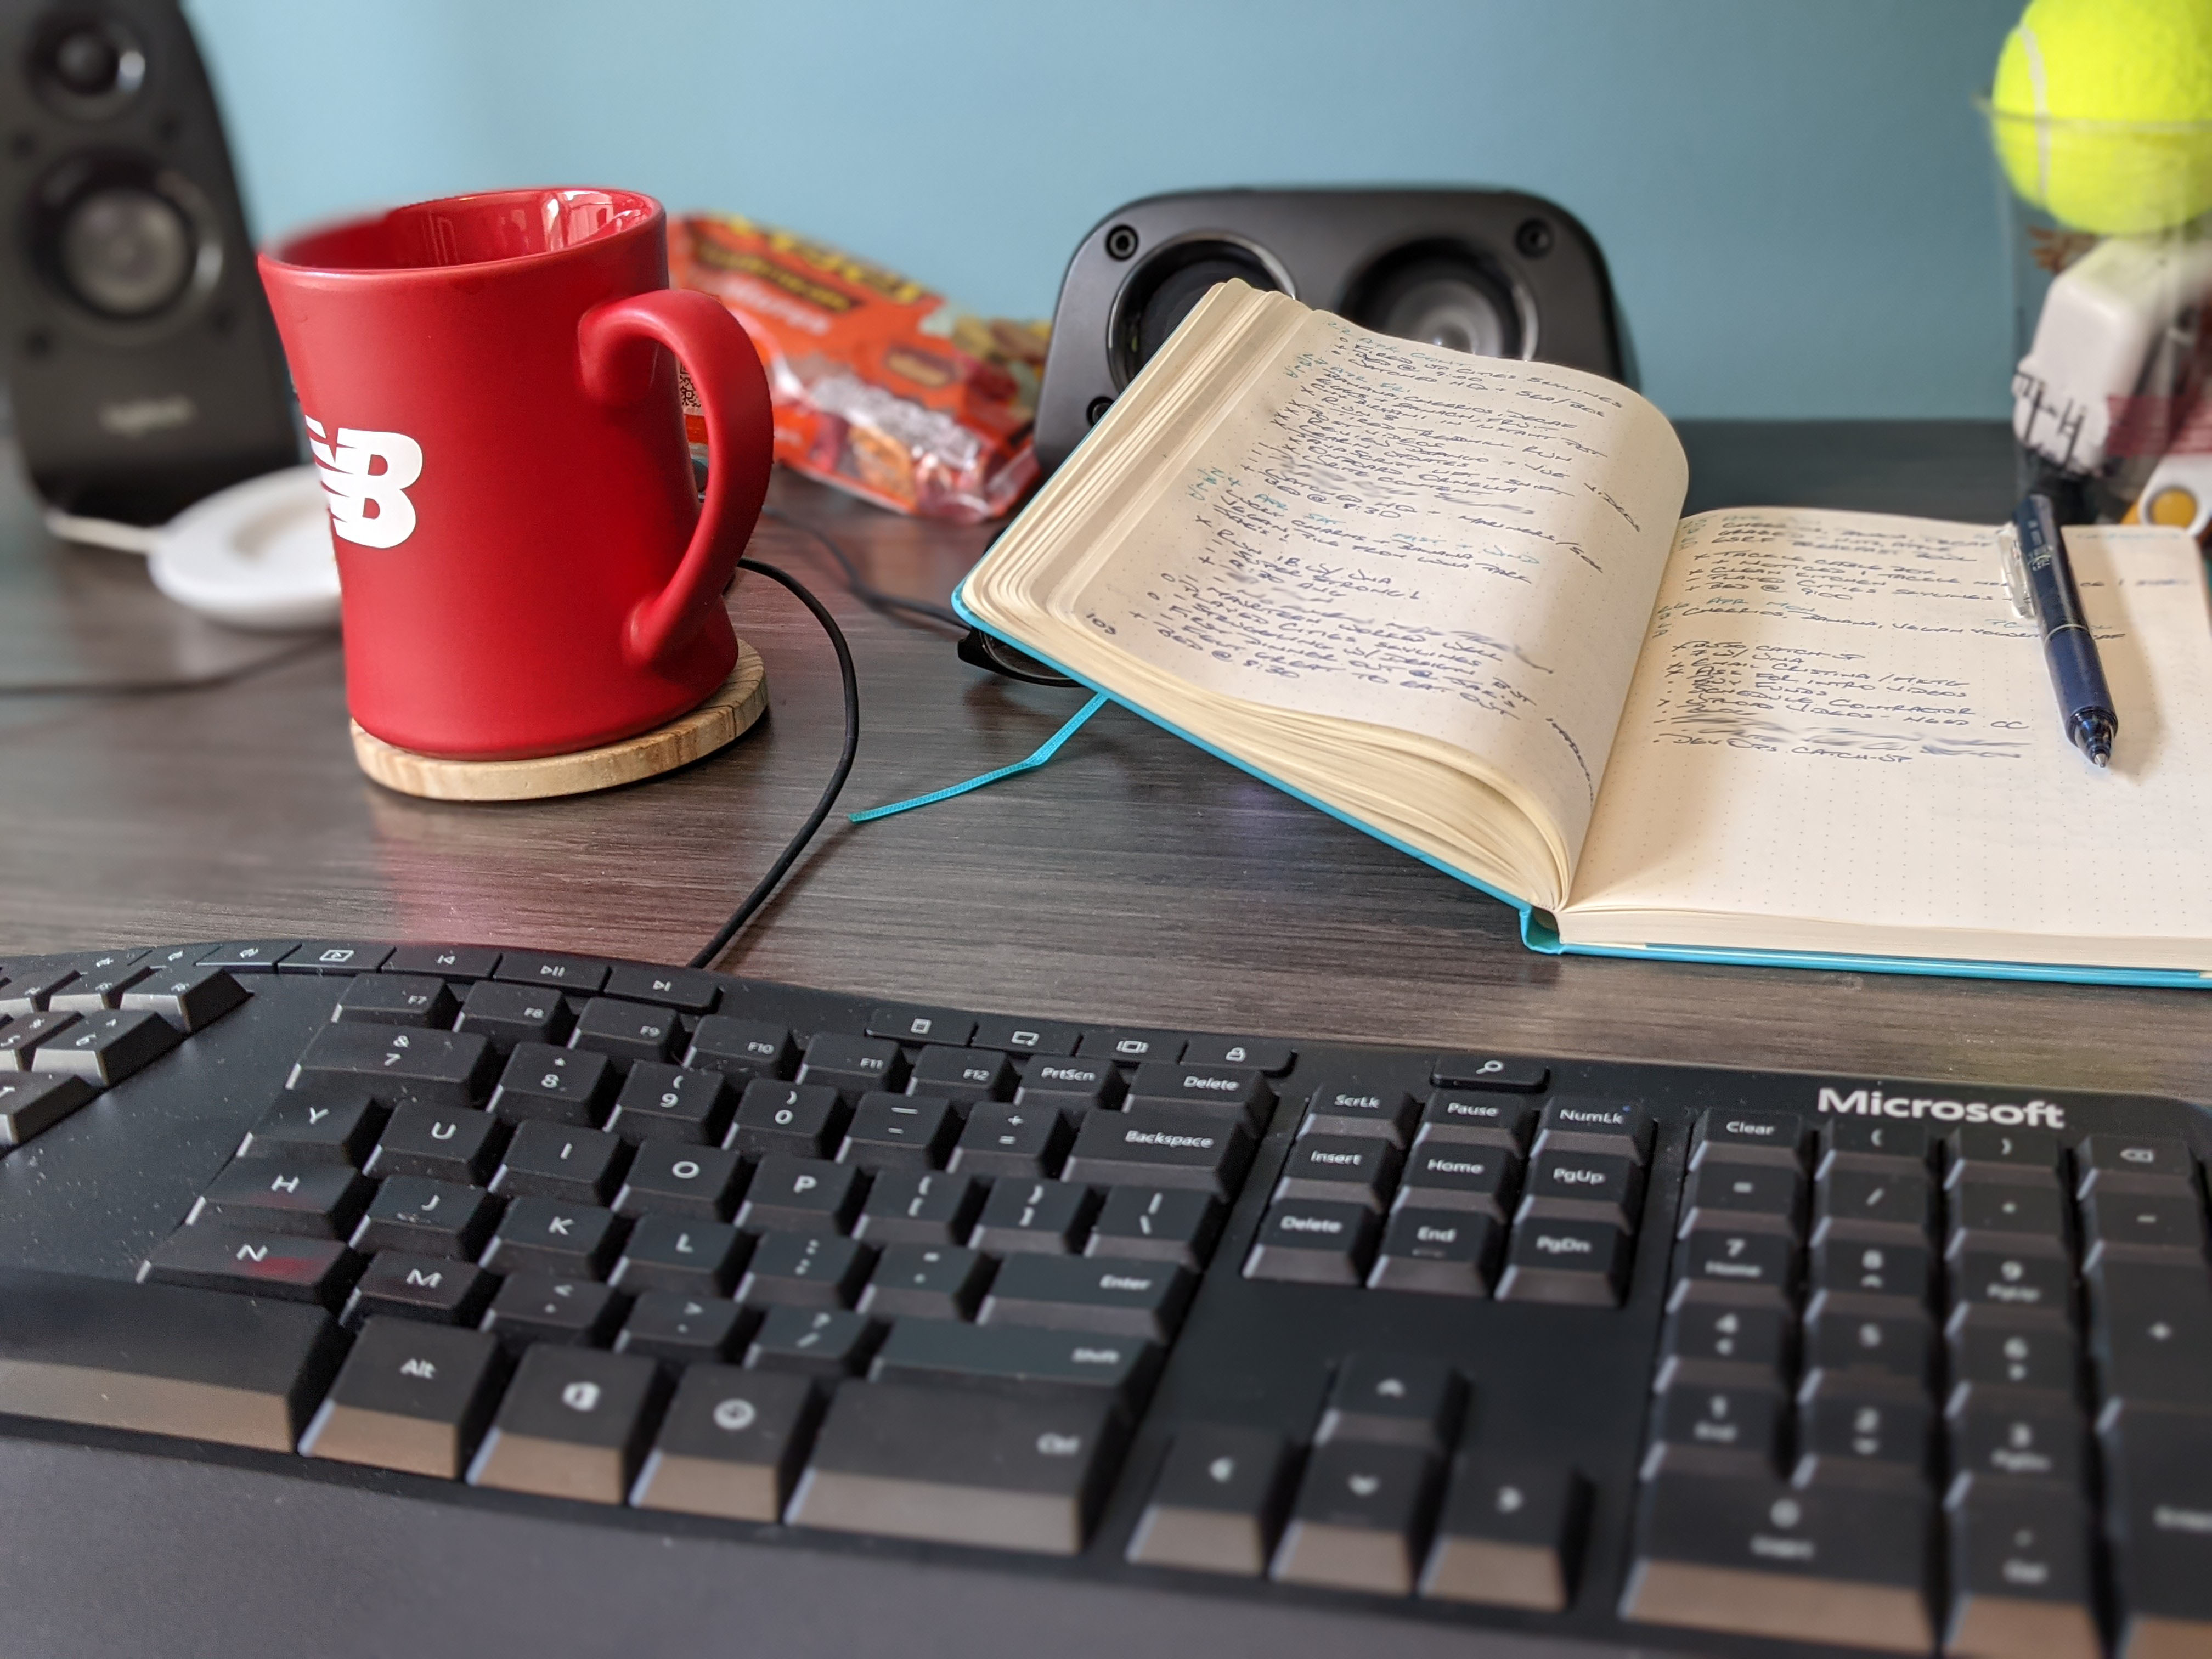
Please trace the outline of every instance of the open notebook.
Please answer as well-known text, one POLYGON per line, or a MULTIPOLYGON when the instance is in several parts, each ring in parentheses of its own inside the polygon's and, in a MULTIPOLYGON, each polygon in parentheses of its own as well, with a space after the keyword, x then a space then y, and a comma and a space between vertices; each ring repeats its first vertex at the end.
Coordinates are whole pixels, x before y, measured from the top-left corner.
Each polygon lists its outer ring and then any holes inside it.
POLYGON ((2063 738, 2038 635, 2009 606, 1991 527, 1859 514, 1742 507, 1679 519, 1688 471, 1679 440, 1656 409, 1622 386, 1564 368, 1473 357, 1377 334, 1234 282, 1214 289, 963 584, 955 603, 972 622, 1227 759, 1517 907, 1534 949, 2167 984, 2212 981, 2212 634, 2198 550, 2179 531, 2107 528, 2066 532, 2122 725, 2111 772, 2098 773, 2063 738))

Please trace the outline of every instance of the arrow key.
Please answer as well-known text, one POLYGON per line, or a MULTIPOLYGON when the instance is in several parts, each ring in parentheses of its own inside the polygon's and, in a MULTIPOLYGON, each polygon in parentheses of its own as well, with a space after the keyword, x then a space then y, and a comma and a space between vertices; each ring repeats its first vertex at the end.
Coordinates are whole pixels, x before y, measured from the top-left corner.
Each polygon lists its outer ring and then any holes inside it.
POLYGON ((1287 1446, 1279 1435, 1249 1427, 1200 1425, 1177 1432, 1126 1553, 1132 1564, 1255 1577, 1264 1573, 1289 1495, 1287 1446))

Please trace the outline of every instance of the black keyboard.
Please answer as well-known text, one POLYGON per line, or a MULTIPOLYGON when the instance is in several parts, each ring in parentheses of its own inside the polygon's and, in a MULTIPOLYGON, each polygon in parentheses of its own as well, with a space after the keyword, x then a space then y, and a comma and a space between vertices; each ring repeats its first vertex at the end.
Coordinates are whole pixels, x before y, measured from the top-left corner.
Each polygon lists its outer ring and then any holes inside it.
MULTIPOLYGON (((1127 1029, 866 1000, 684 969, 487 947, 250 941, 0 963, 0 1486, 15 1531, 40 1470, 204 1469, 185 1511, 361 1517, 508 1551, 507 1601, 560 1603, 562 1550, 600 1565, 608 1606, 653 1571, 640 1548, 686 1547, 700 1575, 750 1575, 745 1615, 792 1653, 833 1644, 838 1601, 927 1652, 1337 1652, 1351 1638, 1443 1654, 1552 1638, 1601 1648, 1743 1654, 1853 1650, 2033 1659, 2212 1655, 2212 1280, 2205 1256, 2204 1115, 2173 1100, 1127 1029), (941 1585, 973 1629, 906 1632, 941 1585)), ((431 1603, 400 1597, 381 1651, 469 1650, 431 1603)))

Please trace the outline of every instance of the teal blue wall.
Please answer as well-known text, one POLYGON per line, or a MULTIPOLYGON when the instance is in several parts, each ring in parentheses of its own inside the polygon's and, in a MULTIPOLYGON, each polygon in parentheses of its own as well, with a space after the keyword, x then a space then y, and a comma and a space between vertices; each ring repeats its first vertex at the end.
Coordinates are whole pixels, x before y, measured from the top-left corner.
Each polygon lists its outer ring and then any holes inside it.
POLYGON ((2008 366, 1997 194, 1969 95, 1984 88, 2018 0, 187 0, 220 93, 258 233, 363 205, 527 181, 626 184, 681 207, 726 207, 805 231, 897 267, 981 309, 1048 315, 1067 254, 1100 215, 1143 193, 1233 183, 1398 181, 1507 184, 1549 195, 1583 219, 1607 252, 1651 394, 1674 415, 1695 416, 1984 416, 2001 410, 2008 366))

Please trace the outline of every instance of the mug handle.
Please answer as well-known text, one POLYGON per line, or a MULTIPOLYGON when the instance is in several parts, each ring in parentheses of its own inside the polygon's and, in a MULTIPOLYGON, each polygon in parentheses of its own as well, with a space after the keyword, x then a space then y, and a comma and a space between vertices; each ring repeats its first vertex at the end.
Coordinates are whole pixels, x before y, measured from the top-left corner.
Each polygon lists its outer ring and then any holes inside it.
POLYGON ((659 289, 605 302, 584 313, 578 325, 580 359, 586 390, 601 402, 619 404, 645 395, 652 381, 653 344, 667 348, 690 373, 703 410, 712 462, 696 525, 679 565, 665 586, 639 601, 627 618, 621 643, 624 658, 634 668, 651 667, 690 635, 708 605, 718 603, 750 538, 765 499, 772 463, 773 415, 768 383, 760 356, 744 327, 717 301, 700 292, 659 289))

